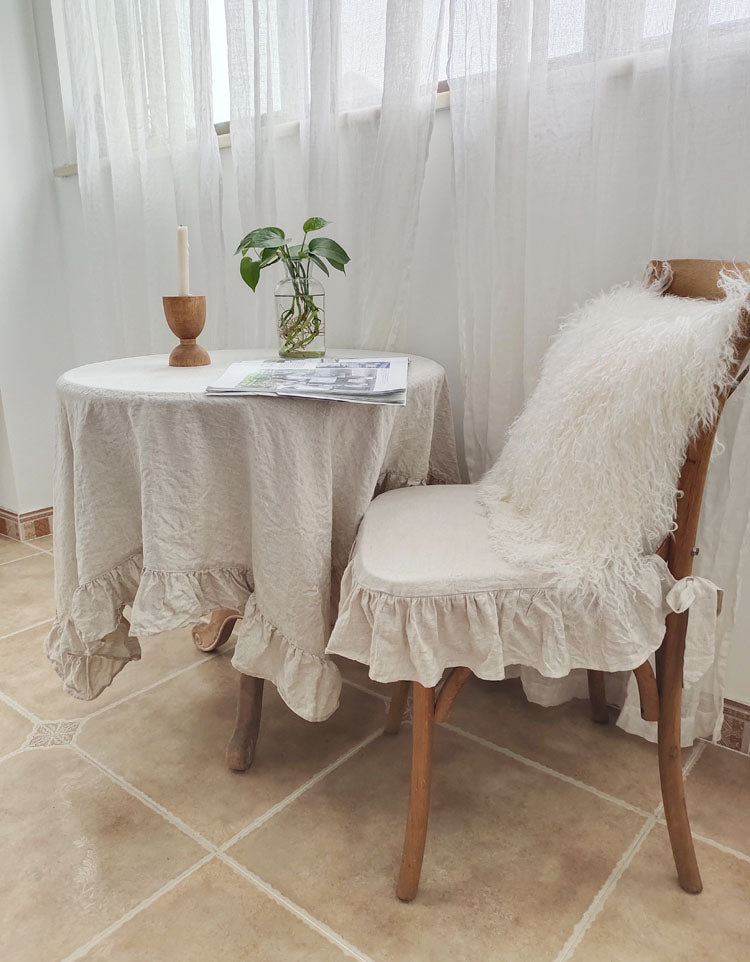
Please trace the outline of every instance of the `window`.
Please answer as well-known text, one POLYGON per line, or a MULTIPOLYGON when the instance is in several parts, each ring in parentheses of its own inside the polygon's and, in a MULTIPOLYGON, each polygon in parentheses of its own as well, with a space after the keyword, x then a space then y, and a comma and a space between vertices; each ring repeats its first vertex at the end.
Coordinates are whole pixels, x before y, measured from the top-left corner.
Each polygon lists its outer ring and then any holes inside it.
MULTIPOLYGON (((341 68, 341 104, 343 109, 372 106, 380 102, 385 56, 387 0, 341 0, 340 38, 341 68)), ((215 124, 225 127, 230 115, 226 20, 224 0, 208 0, 210 21, 215 124)), ((272 103, 275 109, 284 111, 277 40, 276 5, 272 3, 260 4, 259 11, 261 37, 268 36, 268 44, 262 48, 270 52, 273 89, 272 103)), ((429 59, 440 8, 440 0, 425 0, 423 37, 425 62, 429 59)), ((447 75, 448 33, 448 10, 449 0, 445 0, 444 25, 440 50, 435 52, 438 58, 440 80, 444 82, 447 75)), ((265 86, 267 73, 264 68, 260 73, 261 83, 265 86)), ((309 25, 309 5, 312 0, 306 2, 308 15, 305 19, 309 25)), ((261 92, 261 100, 266 101, 264 88, 261 92)))

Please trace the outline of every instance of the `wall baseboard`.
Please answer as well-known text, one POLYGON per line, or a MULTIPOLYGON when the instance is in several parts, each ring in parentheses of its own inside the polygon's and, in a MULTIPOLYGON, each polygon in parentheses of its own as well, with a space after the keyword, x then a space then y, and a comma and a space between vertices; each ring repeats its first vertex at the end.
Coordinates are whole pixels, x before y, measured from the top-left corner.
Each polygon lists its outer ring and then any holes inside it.
POLYGON ((19 541, 26 541, 52 534, 52 520, 53 508, 49 507, 21 514, 0 508, 0 535, 19 541))
POLYGON ((746 754, 750 754, 750 706, 739 703, 725 698, 724 703, 724 717, 721 735, 720 744, 724 746, 746 754))

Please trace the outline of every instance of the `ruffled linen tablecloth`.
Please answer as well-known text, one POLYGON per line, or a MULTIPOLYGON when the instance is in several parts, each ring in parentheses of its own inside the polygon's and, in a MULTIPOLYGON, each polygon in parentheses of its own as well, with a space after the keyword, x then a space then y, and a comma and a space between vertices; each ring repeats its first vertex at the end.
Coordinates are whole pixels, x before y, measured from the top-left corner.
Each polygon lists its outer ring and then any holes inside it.
POLYGON ((206 396, 204 390, 230 362, 264 354, 246 351, 213 351, 211 367, 168 368, 166 355, 125 359, 80 367, 60 377, 54 515, 57 617, 46 642, 46 652, 70 695, 89 700, 97 697, 129 661, 140 659, 138 638, 197 623, 222 606, 244 611, 232 664, 240 671, 272 681, 289 707, 308 721, 325 720, 337 707, 341 684, 338 669, 325 653, 341 577, 363 513, 376 492, 404 485, 459 482, 452 420, 444 371, 437 363, 417 356, 410 359, 407 406, 403 408, 306 399, 206 396), (127 605, 133 606, 130 624, 122 614, 127 605))

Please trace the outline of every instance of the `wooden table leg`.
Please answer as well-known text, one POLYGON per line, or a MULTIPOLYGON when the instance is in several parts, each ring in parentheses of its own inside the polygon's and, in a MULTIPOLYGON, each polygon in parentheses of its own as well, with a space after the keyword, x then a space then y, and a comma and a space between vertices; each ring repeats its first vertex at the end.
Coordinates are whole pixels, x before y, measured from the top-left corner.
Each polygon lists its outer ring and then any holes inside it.
POLYGON ((591 715, 592 720, 598 724, 606 725, 609 721, 609 715, 607 707, 605 688, 605 681, 604 672, 595 670, 588 670, 587 673, 591 715))
POLYGON ((222 608, 213 610, 209 622, 194 626, 192 633, 194 643, 199 650, 209 652, 217 649, 229 639, 235 624, 242 616, 241 612, 235 609, 222 608))
POLYGON ((258 735, 261 716, 264 681, 265 680, 241 673, 235 728, 226 751, 227 764, 231 771, 242 772, 246 771, 252 766, 258 735))

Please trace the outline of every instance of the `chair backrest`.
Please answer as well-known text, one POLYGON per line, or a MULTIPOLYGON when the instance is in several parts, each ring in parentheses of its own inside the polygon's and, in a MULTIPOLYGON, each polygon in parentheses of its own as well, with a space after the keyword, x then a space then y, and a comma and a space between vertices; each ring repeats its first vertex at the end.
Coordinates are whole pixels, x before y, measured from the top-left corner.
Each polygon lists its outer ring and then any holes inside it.
MULTIPOLYGON (((699 434, 689 446, 680 475, 679 488, 684 494, 678 502, 676 518, 677 528, 666 549, 666 560, 674 577, 678 579, 691 575, 696 551, 695 544, 703 494, 710 457, 721 411, 733 388, 719 395, 719 414, 714 424, 699 434)), ((725 295, 718 285, 721 269, 737 269, 743 272, 750 271, 750 262, 728 262, 717 260, 678 259, 668 261, 673 273, 672 281, 664 293, 682 297, 713 299, 719 299, 725 295)), ((732 373, 736 378, 750 349, 750 312, 743 310, 740 328, 733 342, 734 358, 732 373)), ((652 261, 655 276, 661 275, 665 262, 652 261)))

